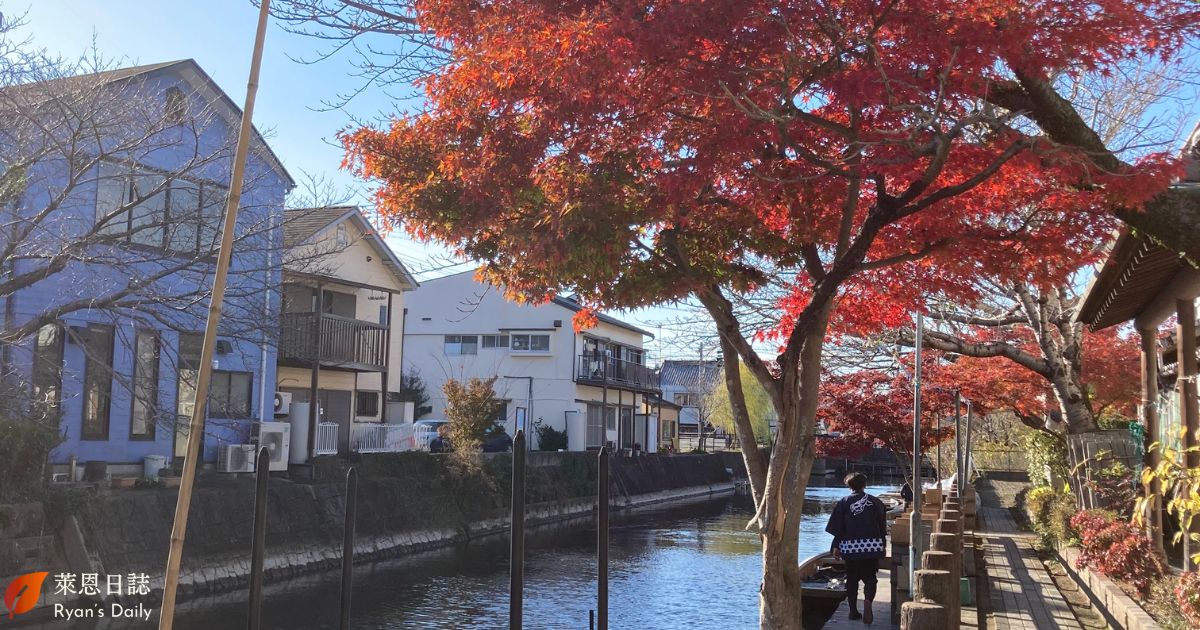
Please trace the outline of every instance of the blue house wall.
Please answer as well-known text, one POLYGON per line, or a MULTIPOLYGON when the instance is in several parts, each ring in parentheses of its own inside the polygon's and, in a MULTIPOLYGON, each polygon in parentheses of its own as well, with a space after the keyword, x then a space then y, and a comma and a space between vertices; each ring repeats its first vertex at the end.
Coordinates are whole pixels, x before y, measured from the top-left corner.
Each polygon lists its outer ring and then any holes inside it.
MULTIPOLYGON (((139 306, 141 315, 107 309, 77 309, 58 318, 65 329, 101 324, 114 326, 113 361, 108 433, 106 439, 84 439, 82 433, 85 351, 69 333, 64 344, 61 410, 62 443, 51 453, 51 463, 102 461, 112 464, 139 464, 146 455, 161 455, 173 460, 178 397, 177 370, 181 331, 203 332, 208 299, 189 302, 139 306), (136 439, 129 434, 133 413, 131 381, 134 369, 134 341, 138 330, 155 330, 160 340, 157 401, 163 420, 157 423, 153 439, 136 439)), ((252 374, 250 417, 233 419, 210 416, 206 420, 203 460, 214 462, 219 445, 249 442, 252 422, 271 419, 277 355, 270 328, 277 324, 281 278, 282 224, 284 197, 293 185, 287 174, 262 146, 251 151, 237 228, 256 234, 236 243, 229 280, 230 288, 224 310, 228 315, 218 332, 224 351, 213 356, 216 369, 252 374), (247 322, 258 323, 260 329, 247 328, 247 322)), ((18 326, 56 306, 111 292, 125 284, 129 272, 102 264, 73 262, 68 268, 17 292, 4 305, 18 326)), ((232 141, 237 132, 228 116, 217 118, 190 148, 183 141, 173 150, 156 150, 139 156, 139 165, 172 172, 188 161, 189 153, 209 151, 232 141)), ((198 107, 227 107, 224 101, 204 102, 196 78, 208 79, 193 62, 183 62, 152 72, 138 83, 139 94, 162 92, 175 85, 198 107)), ((62 219, 49 223, 61 236, 88 229, 95 221, 97 186, 81 185, 58 211, 62 219)), ((42 184, 26 190, 23 206, 40 209, 56 188, 55 179, 65 177, 64 167, 51 161, 41 165, 30 181, 42 184)), ((202 263, 161 281, 183 295, 211 284, 214 264, 202 263)), ((188 172, 188 177, 229 185, 230 159, 223 158, 188 172)), ((32 337, 10 354, 11 368, 31 379, 34 349, 32 337)), ((138 250, 130 249, 120 253, 140 263, 138 250)), ((148 274, 156 261, 146 261, 148 274)))

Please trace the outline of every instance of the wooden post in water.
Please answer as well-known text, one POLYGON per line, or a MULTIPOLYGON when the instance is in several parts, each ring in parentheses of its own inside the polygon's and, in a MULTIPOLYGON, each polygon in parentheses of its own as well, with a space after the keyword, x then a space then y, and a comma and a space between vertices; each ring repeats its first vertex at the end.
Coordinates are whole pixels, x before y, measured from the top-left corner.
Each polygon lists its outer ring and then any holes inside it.
POLYGON ((523 627, 523 583, 525 492, 526 437, 524 429, 518 429, 513 440, 513 461, 510 527, 510 581, 509 630, 517 630, 523 627))
POLYGON ((353 578, 353 563, 356 533, 357 491, 358 474, 355 467, 351 467, 346 474, 346 490, 341 585, 340 610, 340 630, 349 630, 350 626, 351 602, 353 578))
POLYGON ((610 490, 609 477, 610 459, 611 455, 607 447, 601 447, 598 458, 597 500, 598 504, 597 515, 597 606, 596 617, 598 630, 608 630, 608 573, 609 551, 609 496, 610 490))
POLYGON ((259 630, 261 626, 262 588, 265 548, 270 453, 268 447, 260 447, 256 459, 256 484, 255 507, 253 520, 252 551, 250 574, 250 587, 247 626, 248 630, 259 630))
POLYGON ((172 630, 181 562, 195 477, 202 451, 204 417, 213 368, 212 363, 231 256, 249 146, 251 142, 252 120, 269 11, 269 0, 261 0, 245 100, 232 167, 231 180, 224 213, 220 248, 217 257, 195 391, 196 399, 189 425, 184 464, 173 522, 165 571, 162 601, 160 609, 159 630, 172 630))

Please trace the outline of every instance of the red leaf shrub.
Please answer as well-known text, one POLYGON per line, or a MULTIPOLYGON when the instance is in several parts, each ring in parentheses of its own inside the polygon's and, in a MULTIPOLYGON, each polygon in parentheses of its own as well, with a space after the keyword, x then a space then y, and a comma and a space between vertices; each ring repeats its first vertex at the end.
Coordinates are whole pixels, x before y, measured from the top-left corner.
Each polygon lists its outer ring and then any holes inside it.
POLYGON ((1149 541, 1143 533, 1128 522, 1118 518, 1110 512, 1098 510, 1088 510, 1078 514, 1071 519, 1071 525, 1079 532, 1082 543, 1083 552, 1076 563, 1078 568, 1089 566, 1106 576, 1126 582, 1144 596, 1147 592, 1152 580, 1163 575, 1165 571, 1162 561, 1155 553, 1149 541))
POLYGON ((1200 572, 1186 572, 1181 575, 1173 591, 1181 612, 1193 625, 1200 626, 1200 572))

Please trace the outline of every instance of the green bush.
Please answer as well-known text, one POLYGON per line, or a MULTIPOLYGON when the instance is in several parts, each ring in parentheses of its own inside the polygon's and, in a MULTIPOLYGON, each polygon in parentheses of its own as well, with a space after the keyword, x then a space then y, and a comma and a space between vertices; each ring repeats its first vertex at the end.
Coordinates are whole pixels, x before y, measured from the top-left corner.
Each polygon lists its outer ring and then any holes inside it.
POLYGON ((1047 466, 1054 475, 1063 480, 1067 477, 1067 455, 1065 445, 1062 440, 1043 431, 1034 431, 1025 436, 1025 446, 1027 453, 1028 474, 1031 482, 1035 487, 1051 485, 1046 473, 1047 466))
POLYGON ((50 452, 61 440, 55 424, 37 422, 21 418, 15 418, 6 415, 0 418, 0 501, 18 501, 38 497, 45 487, 48 476, 47 463, 50 452))
POLYGON ((1030 490, 1025 496, 1025 509, 1034 530, 1041 538, 1044 545, 1051 547, 1064 543, 1071 544, 1078 540, 1077 532, 1071 526, 1070 519, 1077 511, 1075 500, 1070 493, 1058 492, 1046 486, 1040 486, 1030 490))
POLYGON ((538 441, 538 450, 547 451, 567 450, 568 446, 568 438, 566 430, 558 430, 546 424, 540 419, 534 423, 534 429, 536 433, 538 441))

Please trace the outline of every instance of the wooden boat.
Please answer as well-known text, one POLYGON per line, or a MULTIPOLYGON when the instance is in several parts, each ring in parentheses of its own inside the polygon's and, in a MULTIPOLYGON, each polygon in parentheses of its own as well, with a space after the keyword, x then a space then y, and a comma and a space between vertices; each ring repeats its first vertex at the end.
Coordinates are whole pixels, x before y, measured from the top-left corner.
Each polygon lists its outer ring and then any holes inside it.
POLYGON ((825 552, 813 556, 801 563, 800 567, 803 622, 804 628, 821 628, 832 617, 846 596, 846 584, 844 562, 834 558, 832 552, 825 552))

